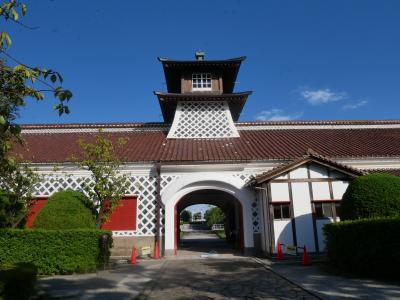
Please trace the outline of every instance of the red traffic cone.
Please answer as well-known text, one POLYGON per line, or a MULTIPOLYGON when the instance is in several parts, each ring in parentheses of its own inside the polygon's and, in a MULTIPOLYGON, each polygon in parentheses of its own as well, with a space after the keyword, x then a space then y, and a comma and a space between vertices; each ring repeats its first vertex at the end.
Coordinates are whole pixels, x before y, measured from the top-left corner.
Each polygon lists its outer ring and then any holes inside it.
POLYGON ((159 251, 159 247, 158 240, 156 240, 155 244, 154 253, 154 257, 152 258, 156 259, 160 259, 159 251))
POLYGON ((282 244, 279 242, 278 243, 278 247, 277 256, 277 260, 283 260, 282 244))
POLYGON ((302 264, 303 266, 307 266, 311 265, 311 264, 307 251, 305 244, 304 246, 302 260, 302 264))
POLYGON ((136 249, 134 246, 132 249, 131 259, 130 260, 130 264, 136 264, 137 260, 136 253, 136 249))

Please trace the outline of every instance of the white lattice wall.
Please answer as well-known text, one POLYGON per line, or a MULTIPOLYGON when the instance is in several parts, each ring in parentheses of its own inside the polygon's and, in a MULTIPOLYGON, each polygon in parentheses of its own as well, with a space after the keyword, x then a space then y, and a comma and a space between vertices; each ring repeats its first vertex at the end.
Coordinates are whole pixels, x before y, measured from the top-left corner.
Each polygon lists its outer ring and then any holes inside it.
POLYGON ((239 135, 233 122, 229 107, 226 101, 183 101, 178 103, 173 123, 169 132, 168 138, 225 138, 238 137, 239 135))
MULTIPOLYGON (((259 201, 257 197, 253 197, 251 205, 252 211, 252 220, 253 232, 256 233, 260 233, 260 205, 259 201)), ((248 174, 235 174, 232 176, 239 178, 243 181, 243 185, 247 183, 251 178, 254 175, 248 174)))
MULTIPOLYGON (((154 235, 156 230, 156 177, 146 176, 130 176, 130 185, 127 193, 129 194, 138 195, 137 220, 137 230, 133 231, 113 231, 113 235, 120 236, 145 236, 154 235)), ((67 189, 71 189, 84 192, 81 187, 82 182, 88 183, 91 181, 90 177, 81 177, 70 175, 62 175, 56 176, 46 175, 41 182, 37 184, 34 196, 38 196, 47 197, 58 191, 67 189)), ((165 188, 177 178, 177 176, 170 176, 166 175, 161 177, 161 190, 165 188)), ((163 211, 161 211, 161 226, 163 226, 163 211)))

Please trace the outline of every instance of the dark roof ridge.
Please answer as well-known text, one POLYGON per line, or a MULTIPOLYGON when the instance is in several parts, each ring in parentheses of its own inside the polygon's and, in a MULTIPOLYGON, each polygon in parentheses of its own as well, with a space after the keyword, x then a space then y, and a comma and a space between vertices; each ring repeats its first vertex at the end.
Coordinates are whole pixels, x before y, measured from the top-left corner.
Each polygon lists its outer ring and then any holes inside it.
POLYGON ((115 128, 119 128, 142 127, 169 127, 170 125, 169 123, 159 122, 113 122, 109 123, 52 123, 30 124, 21 124, 22 129, 37 129, 58 128, 115 128))
POLYGON ((235 122, 236 125, 241 126, 247 126, 252 125, 256 126, 267 125, 353 125, 386 124, 400 124, 400 119, 388 119, 386 120, 300 120, 278 121, 243 121, 235 122))
POLYGON ((246 58, 246 56, 242 56, 233 58, 228 59, 212 60, 180 60, 172 59, 164 57, 160 57, 156 58, 161 62, 184 63, 217 63, 222 62, 220 63, 227 62, 244 61, 246 58))

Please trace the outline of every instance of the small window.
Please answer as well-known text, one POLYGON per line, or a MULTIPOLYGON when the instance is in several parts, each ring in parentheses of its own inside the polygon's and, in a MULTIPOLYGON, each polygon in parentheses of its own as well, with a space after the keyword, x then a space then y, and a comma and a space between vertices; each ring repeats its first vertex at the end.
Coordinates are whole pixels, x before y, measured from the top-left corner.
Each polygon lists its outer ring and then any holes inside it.
POLYGON ((192 90, 197 90, 197 91, 201 90, 206 91, 211 91, 212 89, 212 85, 211 74, 209 73, 193 73, 192 76, 192 90))
POLYGON ((335 207, 336 217, 341 218, 341 204, 340 202, 336 202, 335 205, 335 207))
POLYGON ((282 204, 272 204, 273 206, 273 218, 276 219, 290 219, 290 203, 284 203, 282 204))
POLYGON ((335 217, 334 212, 334 208, 336 208, 336 204, 338 203, 332 202, 318 202, 314 203, 315 214, 316 218, 333 218, 335 217))

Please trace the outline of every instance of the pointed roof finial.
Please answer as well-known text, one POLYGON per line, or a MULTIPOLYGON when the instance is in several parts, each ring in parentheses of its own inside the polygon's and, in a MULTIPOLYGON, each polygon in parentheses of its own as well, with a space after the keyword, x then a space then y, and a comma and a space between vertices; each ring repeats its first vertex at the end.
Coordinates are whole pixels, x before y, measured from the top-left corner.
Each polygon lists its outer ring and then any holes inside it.
POLYGON ((205 52, 203 51, 197 51, 196 50, 195 55, 196 60, 201 61, 199 60, 204 60, 205 56, 205 52))

